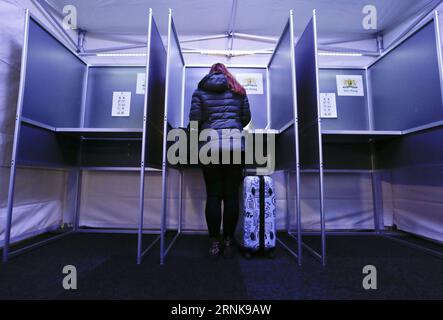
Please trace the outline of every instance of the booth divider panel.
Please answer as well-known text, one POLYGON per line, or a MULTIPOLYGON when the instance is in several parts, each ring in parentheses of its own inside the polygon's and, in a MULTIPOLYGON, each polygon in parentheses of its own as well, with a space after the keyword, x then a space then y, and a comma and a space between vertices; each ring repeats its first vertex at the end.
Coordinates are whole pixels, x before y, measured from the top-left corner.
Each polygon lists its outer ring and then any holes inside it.
POLYGON ((336 95, 337 118, 322 118, 322 130, 369 130, 369 125, 368 104, 366 88, 366 80, 365 70, 355 69, 319 69, 319 84, 321 93, 335 93, 336 95), (364 96, 339 96, 338 93, 336 75, 353 75, 362 76, 363 80, 364 96))
POLYGON ((79 142, 77 139, 71 137, 58 135, 54 132, 32 126, 23 123, 21 126, 17 158, 17 164, 22 165, 28 165, 45 166, 49 167, 54 166, 75 166, 77 163, 77 153, 79 142))
POLYGON ((377 157, 377 169, 392 169, 406 167, 412 167, 425 166, 430 167, 440 165, 443 163, 443 148, 440 147, 443 140, 443 129, 439 127, 423 131, 417 132, 391 140, 377 143, 376 147, 377 157))
MULTIPOLYGON (((267 114, 267 85, 266 68, 249 68, 229 67, 229 71, 235 75, 240 74, 260 74, 263 80, 263 94, 248 94, 248 96, 254 128, 259 129, 265 129, 268 123, 267 114)), ((209 73, 210 68, 206 67, 187 67, 185 70, 185 84, 184 107, 184 128, 189 124, 189 114, 191 106, 192 95, 197 88, 200 81, 203 77, 209 73)))
POLYGON ((328 170, 372 170, 371 155, 371 145, 368 143, 351 143, 348 142, 344 143, 329 143, 323 144, 324 168, 328 170))
POLYGON ((172 30, 170 42, 169 41, 170 48, 168 48, 169 56, 169 68, 167 93, 168 97, 167 102, 167 120, 171 128, 176 128, 181 127, 182 111, 183 113, 182 107, 183 95, 182 91, 183 82, 184 62, 182 58, 181 50, 177 34, 173 23, 171 20, 172 26, 171 25, 172 30))
POLYGON ((313 196, 318 206, 312 202, 310 205, 319 210, 319 220, 321 231, 321 252, 318 246, 308 241, 309 245, 312 245, 311 249, 317 250, 316 256, 321 261, 322 265, 326 265, 326 244, 325 223, 323 170, 322 145, 321 126, 319 116, 318 96, 319 92, 317 55, 316 16, 314 11, 313 17, 298 40, 295 49, 297 103, 299 134, 299 146, 300 170, 314 170, 309 174, 318 176, 318 181, 307 188, 301 183, 300 193, 302 198, 304 194, 314 192, 313 196))
POLYGON ((157 128, 152 125, 148 123, 147 128, 147 137, 146 143, 147 149, 145 152, 145 166, 149 166, 155 168, 161 168, 162 163, 163 145, 163 132, 160 132, 157 128))
POLYGON ((320 150, 322 146, 320 146, 320 142, 318 137, 319 133, 319 128, 316 123, 306 129, 299 132, 299 139, 300 165, 301 169, 320 169, 320 150))
POLYGON ((271 129, 280 130, 289 123, 294 120, 294 104, 292 70, 291 45, 294 43, 291 40, 290 24, 288 22, 280 38, 279 44, 275 50, 274 54, 268 68, 269 72, 270 90, 270 101, 271 129))
POLYGON ((279 171, 283 170, 294 171, 296 170, 297 163, 295 145, 295 132, 294 132, 296 126, 292 125, 276 136, 275 161, 276 170, 279 171))
POLYGON ((297 99, 298 111, 299 135, 300 161, 300 165, 302 169, 319 169, 320 162, 321 138, 319 135, 319 125, 318 121, 319 117, 318 110, 317 65, 316 61, 315 30, 314 20, 312 19, 307 26, 305 30, 295 46, 296 66, 297 99))
POLYGON ((90 67, 89 72, 84 127, 89 128, 142 128, 143 118, 144 98, 144 94, 137 94, 137 75, 146 73, 145 67, 131 67, 108 66, 104 67, 90 67), (127 117, 118 117, 112 116, 113 96, 113 92, 131 92, 130 115, 127 117))
POLYGON ((443 107, 437 48, 437 42, 439 46, 441 41, 436 41, 436 33, 434 19, 409 38, 378 61, 369 69, 370 73, 373 99, 374 130, 404 130, 435 122, 443 119, 443 107))
POLYGON ((30 18, 29 25, 27 65, 23 105, 22 116, 54 127, 79 127, 82 101, 82 92, 84 76, 87 68, 85 64, 73 53, 46 31, 34 20, 30 18))
POLYGON ((82 148, 81 165, 85 167, 140 167, 141 144, 141 140, 113 140, 91 139, 91 140, 82 140, 82 148))
POLYGON ((154 20, 153 19, 150 40, 150 57, 148 69, 148 91, 146 133, 146 140, 147 150, 145 154, 145 163, 154 167, 160 167, 162 163, 163 133, 164 125, 164 115, 166 71, 166 52, 163 44, 162 39, 154 20))

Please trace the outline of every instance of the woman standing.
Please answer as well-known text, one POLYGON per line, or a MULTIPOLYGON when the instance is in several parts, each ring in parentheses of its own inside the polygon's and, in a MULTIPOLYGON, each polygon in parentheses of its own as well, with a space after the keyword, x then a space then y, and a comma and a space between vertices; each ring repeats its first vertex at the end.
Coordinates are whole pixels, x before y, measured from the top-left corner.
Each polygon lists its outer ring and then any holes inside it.
MULTIPOLYGON (((223 64, 217 63, 212 66, 209 74, 204 77, 200 82, 192 97, 192 104, 190 114, 190 121, 197 121, 199 130, 208 129, 215 129, 220 139, 217 144, 224 139, 231 139, 228 143, 229 150, 221 150, 221 152, 228 151, 232 157, 235 153, 244 152, 244 143, 242 138, 238 143, 232 142, 232 136, 226 136, 224 129, 236 129, 240 131, 250 122, 251 116, 248 99, 245 90, 223 64)), ((205 213, 210 239, 209 256, 216 257, 222 254, 228 257, 233 255, 233 239, 239 213, 239 196, 238 189, 242 179, 243 164, 222 164, 220 160, 218 164, 210 164, 202 166, 206 189, 207 197, 205 213), (222 220, 222 201, 223 203, 223 238, 220 231, 222 220)))

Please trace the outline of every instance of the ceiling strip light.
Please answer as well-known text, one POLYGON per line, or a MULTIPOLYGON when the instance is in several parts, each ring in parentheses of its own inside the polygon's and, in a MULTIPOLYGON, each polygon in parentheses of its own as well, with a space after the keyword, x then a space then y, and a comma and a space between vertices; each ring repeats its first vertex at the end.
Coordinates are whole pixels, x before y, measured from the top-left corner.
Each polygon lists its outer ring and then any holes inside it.
POLYGON ((353 53, 335 52, 319 52, 319 56, 334 56, 351 57, 361 57, 364 55, 361 53, 353 53))
POLYGON ((142 57, 146 56, 146 53, 97 53, 96 56, 99 57, 142 57))

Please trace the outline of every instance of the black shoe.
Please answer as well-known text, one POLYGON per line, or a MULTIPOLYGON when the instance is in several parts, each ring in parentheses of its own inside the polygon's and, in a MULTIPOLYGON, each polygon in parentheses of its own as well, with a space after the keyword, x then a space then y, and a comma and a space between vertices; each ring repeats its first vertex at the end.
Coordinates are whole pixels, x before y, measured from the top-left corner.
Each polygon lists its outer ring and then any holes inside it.
POLYGON ((227 258, 232 258, 234 254, 235 250, 235 246, 234 241, 232 237, 226 237, 223 241, 223 256, 227 258))
POLYGON ((220 241, 219 240, 215 238, 211 238, 211 242, 209 250, 209 255, 211 258, 215 258, 221 255, 222 250, 220 241))

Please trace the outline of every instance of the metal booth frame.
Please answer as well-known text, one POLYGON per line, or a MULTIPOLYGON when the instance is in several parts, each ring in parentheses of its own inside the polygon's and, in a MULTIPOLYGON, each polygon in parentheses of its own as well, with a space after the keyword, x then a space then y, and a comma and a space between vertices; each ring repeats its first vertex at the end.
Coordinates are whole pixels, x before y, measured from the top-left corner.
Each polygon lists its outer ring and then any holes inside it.
MULTIPOLYGON (((143 118, 143 130, 133 129, 113 129, 112 133, 142 133, 142 150, 140 167, 94 167, 78 165, 81 155, 81 142, 77 156, 77 166, 53 166, 26 164, 17 164, 20 140, 20 130, 23 123, 56 133, 68 131, 81 133, 89 130, 84 125, 89 68, 96 66, 86 63, 79 54, 66 45, 52 32, 46 29, 43 24, 26 9, 23 43, 21 62, 20 84, 15 122, 13 149, 11 162, 6 221, 5 236, 2 261, 6 262, 13 257, 75 233, 131 233, 138 234, 137 263, 141 263, 141 257, 153 248, 156 243, 160 240, 160 236, 156 237, 148 247, 142 252, 142 234, 156 233, 157 229, 143 229, 143 220, 140 220, 137 229, 84 229, 79 227, 82 178, 83 171, 140 172, 141 181, 140 188, 140 200, 141 214, 143 214, 143 193, 145 172, 150 171, 156 172, 156 169, 145 167, 146 150, 147 104, 149 92, 149 65, 150 39, 154 22, 152 10, 148 11, 148 44, 144 47, 147 51, 146 66, 136 66, 132 65, 129 67, 145 67, 146 89, 144 95, 143 118), (68 51, 83 63, 86 69, 84 76, 79 128, 57 128, 22 116, 27 66, 29 27, 31 19, 68 51), (73 214, 72 226, 56 228, 49 230, 58 233, 49 238, 22 246, 16 250, 12 250, 11 233, 14 204, 15 183, 17 168, 29 168, 66 171, 73 174, 74 187, 73 214)), ((106 133, 109 128, 94 128, 95 133, 106 133)), ((113 140, 120 138, 103 138, 113 140)), ((112 67, 119 67, 113 64, 112 67)))
MULTIPOLYGON (((179 195, 178 226, 172 239, 167 245, 165 235, 167 231, 167 177, 168 165, 166 160, 167 146, 166 135, 167 137, 168 119, 167 113, 168 105, 168 80, 170 77, 170 51, 168 57, 166 82, 165 105, 165 114, 163 151, 162 180, 162 207, 161 218, 162 224, 160 238, 160 264, 164 264, 167 256, 180 235, 188 233, 195 233, 195 230, 186 230, 182 228, 183 200, 183 189, 184 177, 182 169, 172 168, 174 170, 178 170, 180 175, 179 186, 179 195)), ((294 134, 296 165, 286 173, 296 172, 297 195, 296 208, 297 221, 301 221, 300 198, 300 168, 298 150, 298 143, 299 139, 298 132, 297 109, 297 95, 295 79, 296 79, 295 58, 294 12, 290 10, 289 18, 277 43, 276 48, 278 48, 286 32, 290 32, 290 58, 292 85, 292 104, 291 108, 294 115, 294 120, 291 120, 276 132, 281 132, 294 125, 295 129, 295 136, 294 134)), ((326 241, 324 224, 323 189, 322 167, 321 170, 320 180, 321 186, 319 190, 322 204, 320 214, 322 229, 322 255, 316 252, 306 244, 302 242, 302 231, 301 223, 297 223, 297 236, 288 230, 288 235, 298 240, 297 251, 292 250, 291 247, 279 239, 277 239, 282 248, 298 260, 300 266, 302 263, 302 252, 303 247, 320 260, 323 265, 325 264, 326 241)), ((169 15, 168 42, 167 48, 171 48, 171 41, 177 40, 177 44, 183 66, 183 70, 182 92, 184 92, 185 82, 184 72, 186 68, 207 67, 211 66, 207 64, 194 64, 186 65, 183 58, 172 16, 172 11, 170 8, 169 15)), ((271 113, 270 94, 272 89, 272 85, 269 77, 270 67, 275 55, 275 50, 266 66, 256 65, 235 65, 227 67, 242 68, 257 68, 266 70, 267 78, 267 114, 268 123, 266 131, 270 126, 272 117, 271 113)), ((182 96, 181 107, 181 126, 184 122, 184 101, 182 96)), ((290 214, 288 209, 285 218, 290 220, 290 214)), ((316 68, 318 74, 318 65, 316 60, 316 68)))
MULTIPOLYGON (((154 170, 162 173, 162 204, 160 229, 145 229, 143 225, 144 207, 145 173, 150 170, 145 164, 148 115, 147 111, 148 83, 146 84, 142 134, 142 150, 140 167, 71 167, 45 168, 59 170, 71 170, 74 175, 75 193, 73 226, 67 230, 61 229, 62 233, 50 238, 28 245, 16 250, 11 250, 11 234, 16 172, 18 167, 29 167, 17 164, 17 155, 22 121, 56 132, 61 130, 22 117, 23 100, 27 66, 29 23, 31 18, 41 26, 44 26, 26 10, 22 57, 20 84, 16 113, 10 178, 9 183, 5 240, 3 251, 3 261, 6 262, 12 257, 75 233, 134 233, 138 235, 137 248, 137 263, 141 264, 143 257, 160 241, 160 264, 164 264, 166 257, 181 234, 196 232, 193 230, 184 230, 182 225, 184 172, 179 169, 179 192, 178 227, 172 240, 166 245, 167 220, 167 193, 168 165, 166 161, 168 124, 168 104, 169 50, 173 35, 177 36, 172 16, 172 9, 169 12, 168 47, 167 55, 165 105, 163 140, 163 149, 161 170, 154 170), (80 200, 83 171, 129 171, 140 172, 139 220, 137 229, 83 229, 79 228, 80 200), (144 249, 142 236, 146 234, 160 234, 144 249)), ((404 233, 388 232, 381 225, 381 217, 383 206, 380 185, 380 171, 376 167, 375 151, 371 152, 371 170, 327 170, 323 168, 322 135, 332 134, 341 135, 361 135, 369 137, 369 143, 374 147, 375 138, 381 135, 400 136, 442 126, 443 120, 400 131, 374 131, 373 107, 371 98, 372 92, 369 69, 417 32, 430 21, 434 21, 437 44, 437 56, 439 65, 440 85, 443 100, 443 64, 438 12, 423 21, 413 30, 408 33, 393 46, 367 67, 360 69, 365 71, 369 121, 369 130, 362 131, 340 130, 321 130, 321 120, 318 116, 319 138, 319 164, 320 232, 302 231, 300 187, 301 189, 300 174, 309 171, 301 169, 299 151, 299 127, 296 78, 296 60, 294 26, 294 14, 291 9, 288 21, 282 33, 290 27, 291 39, 291 70, 294 119, 281 129, 281 132, 294 124, 294 130, 296 163, 293 169, 286 172, 286 178, 289 183, 292 172, 296 174, 296 195, 295 212, 297 219, 296 231, 290 228, 290 209, 286 211, 287 227, 286 233, 297 242, 297 252, 278 238, 278 243, 298 260, 298 264, 302 265, 302 252, 304 248, 326 266, 326 235, 374 235, 383 237, 442 258, 443 253, 396 237, 404 233), (323 175, 336 172, 343 173, 365 172, 371 174, 372 184, 374 219, 374 232, 345 232, 325 231, 324 182, 323 175), (321 253, 317 252, 302 241, 303 234, 310 235, 321 235, 321 253)), ((45 30, 86 65, 86 70, 82 105, 81 128, 84 124, 84 119, 87 82, 90 66, 81 58, 81 54, 75 52, 61 41, 51 32, 45 30)), ((242 65, 236 67, 261 68, 266 69, 268 92, 267 111, 268 127, 272 119, 270 96, 272 86, 269 80, 269 68, 275 53, 275 50, 267 66, 242 65)), ((316 96, 318 113, 319 103, 319 89, 318 42, 316 28, 316 14, 314 10, 312 19, 314 26, 315 56, 317 89, 316 96)), ((146 82, 149 78, 149 48, 153 19, 152 10, 149 10, 149 28, 147 44, 146 67, 146 82)), ((207 65, 186 65, 180 50, 183 66, 181 120, 183 124, 184 114, 184 106, 185 68, 190 67, 203 67, 207 65)), ((288 182, 286 190, 288 196, 290 190, 288 182)), ((280 37, 275 48, 278 48, 282 37, 280 37)), ((335 69, 346 69, 346 67, 339 67, 335 69)))

